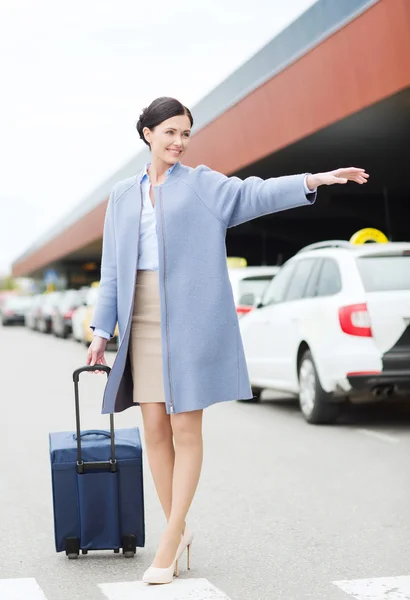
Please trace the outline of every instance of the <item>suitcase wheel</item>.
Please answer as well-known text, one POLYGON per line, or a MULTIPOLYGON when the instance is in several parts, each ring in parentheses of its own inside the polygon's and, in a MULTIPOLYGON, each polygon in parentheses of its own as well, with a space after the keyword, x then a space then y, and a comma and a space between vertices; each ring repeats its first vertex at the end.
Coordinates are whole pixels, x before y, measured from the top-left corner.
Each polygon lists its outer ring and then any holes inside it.
POLYGON ((122 536, 122 542, 123 554, 125 558, 133 558, 136 553, 136 537, 137 536, 133 535, 122 536))
POLYGON ((66 554, 69 559, 76 559, 79 557, 80 549, 80 542, 79 538, 66 538, 66 554))
POLYGON ((81 551, 83 555, 87 555, 88 554, 88 550, 82 549, 81 551))
POLYGON ((118 554, 120 551, 119 547, 118 549, 117 547, 115 550, 114 548, 114 553, 118 554))

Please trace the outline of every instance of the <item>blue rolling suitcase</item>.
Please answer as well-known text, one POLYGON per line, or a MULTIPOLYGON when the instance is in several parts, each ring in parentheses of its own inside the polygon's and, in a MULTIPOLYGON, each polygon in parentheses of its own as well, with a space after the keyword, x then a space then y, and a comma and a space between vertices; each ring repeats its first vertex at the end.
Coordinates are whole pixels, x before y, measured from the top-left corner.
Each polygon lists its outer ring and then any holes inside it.
POLYGON ((75 392, 76 432, 49 433, 54 517, 55 543, 57 552, 65 551, 69 558, 78 558, 80 551, 85 555, 90 550, 104 550, 111 549, 118 553, 122 547, 124 557, 134 557, 137 547, 143 547, 145 543, 142 450, 140 436, 138 428, 114 430, 114 416, 110 414, 110 431, 100 430, 81 431, 78 386, 80 372, 103 370, 109 375, 111 369, 103 364, 78 368, 73 374, 75 392))

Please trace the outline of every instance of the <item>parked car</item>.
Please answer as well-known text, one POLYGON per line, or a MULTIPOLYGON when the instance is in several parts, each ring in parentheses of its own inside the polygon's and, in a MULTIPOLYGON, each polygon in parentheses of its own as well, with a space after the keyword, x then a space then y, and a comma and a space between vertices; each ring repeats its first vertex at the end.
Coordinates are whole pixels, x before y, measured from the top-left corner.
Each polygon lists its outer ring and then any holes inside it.
POLYGON ((24 324, 25 320, 25 315, 32 301, 32 298, 28 296, 18 296, 8 296, 4 301, 0 309, 0 319, 3 326, 14 324, 24 324))
POLYGON ((17 290, 0 290, 0 308, 1 308, 5 301, 10 297, 16 296, 19 295, 17 290))
POLYGON ((336 240, 314 244, 302 249, 283 266, 267 289, 257 308, 240 321, 240 325, 251 384, 257 401, 264 387, 298 395, 302 413, 309 423, 330 423, 339 415, 341 404, 346 401, 360 402, 402 395, 410 396, 410 243, 365 244, 360 246, 336 240))
POLYGON ((25 314, 25 326, 35 331, 38 327, 38 320, 40 316, 41 305, 45 302, 45 295, 41 294, 35 294, 32 298, 30 305, 27 310, 25 314))
POLYGON ((40 332, 45 333, 50 333, 52 324, 52 317, 62 296, 63 292, 61 291, 54 291, 56 292, 45 293, 43 296, 43 300, 40 305, 39 314, 37 321, 37 328, 40 332))
POLYGON ((84 303, 84 293, 79 290, 70 289, 63 292, 57 303, 54 311, 52 314, 52 319, 51 328, 53 333, 58 337, 67 338, 72 332, 72 318, 74 310, 84 303))
POLYGON ((73 311, 72 320, 72 336, 74 340, 80 343, 84 342, 84 328, 83 324, 85 319, 86 310, 86 303, 85 305, 86 300, 84 300, 83 304, 77 308, 73 311))
MULTIPOLYGON (((95 304, 97 300, 99 291, 99 282, 94 282, 86 292, 83 306, 81 306, 75 310, 72 317, 73 333, 73 338, 77 341, 82 342, 88 346, 91 342, 93 338, 93 331, 90 327, 95 304)), ((118 332, 118 325, 117 325, 114 332, 114 337, 109 340, 108 344, 109 348, 117 346, 118 332)))
POLYGON ((266 288, 269 283, 279 270, 280 266, 253 266, 249 267, 228 268, 228 272, 231 284, 238 317, 240 317, 250 312, 260 300, 266 288))

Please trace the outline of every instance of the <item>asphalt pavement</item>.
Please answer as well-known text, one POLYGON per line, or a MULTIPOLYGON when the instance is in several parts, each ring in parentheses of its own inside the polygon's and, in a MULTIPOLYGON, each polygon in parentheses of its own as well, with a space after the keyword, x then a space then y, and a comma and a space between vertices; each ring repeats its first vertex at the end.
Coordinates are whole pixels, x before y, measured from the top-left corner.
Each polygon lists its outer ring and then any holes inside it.
MULTIPOLYGON (((144 586, 140 581, 143 571, 150 565, 165 522, 144 455, 146 526, 146 544, 132 560, 109 552, 91 552, 73 562, 54 550, 51 482, 48 437, 49 432, 75 429, 72 371, 85 363, 86 346, 17 327, 0 327, 0 600, 117 600, 146 599, 211 600, 347 600, 352 597, 361 600, 402 600, 410 598, 410 488, 409 472, 410 436, 410 405, 372 405, 347 409, 338 425, 331 426, 309 426, 302 419, 295 401, 266 394, 260 404, 229 402, 211 406, 204 413, 204 464, 198 491, 187 519, 196 536, 192 546, 192 570, 188 573, 182 560, 180 578, 169 586, 144 586)), ((82 429, 108 427, 108 418, 100 414, 105 375, 81 375, 82 429)), ((141 415, 137 407, 116 416, 116 428, 139 426, 143 437, 141 415)), ((112 364, 115 352, 107 352, 108 363, 112 364)))

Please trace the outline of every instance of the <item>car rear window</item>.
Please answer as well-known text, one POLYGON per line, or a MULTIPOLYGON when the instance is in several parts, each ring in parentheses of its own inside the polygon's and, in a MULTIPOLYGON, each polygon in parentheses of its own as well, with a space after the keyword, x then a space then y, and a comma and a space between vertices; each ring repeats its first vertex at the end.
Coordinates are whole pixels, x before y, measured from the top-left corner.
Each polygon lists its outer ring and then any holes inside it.
POLYGON ((242 298, 245 294, 254 294, 254 297, 261 297, 266 289, 268 283, 272 280, 273 276, 274 275, 271 274, 267 275, 250 276, 240 280, 238 284, 238 298, 242 298))
POLYGON ((361 257, 357 259, 357 263, 364 286, 366 292, 390 291, 399 290, 410 290, 410 255, 401 255, 399 256, 379 256, 361 257))
POLYGON ((61 305, 61 309, 64 310, 68 309, 76 304, 78 299, 78 292, 74 290, 70 290, 65 293, 63 299, 62 297, 61 305))
POLYGON ((4 304, 6 308, 15 309, 24 309, 28 307, 30 303, 30 298, 28 297, 11 297, 6 299, 5 304, 4 304))

